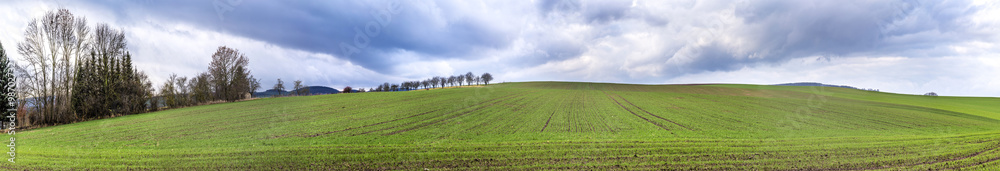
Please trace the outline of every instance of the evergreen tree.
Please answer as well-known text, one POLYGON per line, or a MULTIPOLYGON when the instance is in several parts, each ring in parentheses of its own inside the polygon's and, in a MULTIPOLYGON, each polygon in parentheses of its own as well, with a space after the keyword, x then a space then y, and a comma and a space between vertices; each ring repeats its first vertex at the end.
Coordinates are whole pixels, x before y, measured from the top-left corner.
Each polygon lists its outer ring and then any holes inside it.
MULTIPOLYGON (((9 57, 6 55, 5 50, 0 42, 0 102, 4 107, 0 110, 4 111, 2 116, 9 116, 10 114, 6 109, 16 109, 17 107, 16 103, 17 99, 16 94, 13 90, 14 90, 16 85, 15 78, 9 57)), ((3 120, 2 124, 4 128, 13 124, 6 123, 12 119, 1 119, 3 120)))

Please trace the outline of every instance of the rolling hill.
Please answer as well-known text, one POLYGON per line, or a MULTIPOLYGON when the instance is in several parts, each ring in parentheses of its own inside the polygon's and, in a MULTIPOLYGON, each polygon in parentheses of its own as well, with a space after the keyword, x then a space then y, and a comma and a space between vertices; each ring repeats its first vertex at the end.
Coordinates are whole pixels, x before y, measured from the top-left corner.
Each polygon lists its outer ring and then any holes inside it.
POLYGON ((984 170, 1000 167, 1000 99, 977 97, 938 97, 906 95, 832 87, 723 84, 697 85, 646 85, 566 82, 517 82, 465 88, 433 89, 429 91, 379 92, 273 98, 191 107, 42 128, 17 133, 17 163, 0 165, 4 169, 31 170, 72 169, 259 170, 308 169, 312 170, 457 169, 559 169, 582 170, 632 169, 701 170, 902 170, 963 169, 984 170))

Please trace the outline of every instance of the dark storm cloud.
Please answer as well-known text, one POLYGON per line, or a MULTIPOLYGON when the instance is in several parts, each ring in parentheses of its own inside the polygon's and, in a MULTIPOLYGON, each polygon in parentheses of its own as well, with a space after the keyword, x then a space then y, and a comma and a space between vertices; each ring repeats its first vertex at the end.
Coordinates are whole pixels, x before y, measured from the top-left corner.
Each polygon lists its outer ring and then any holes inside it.
MULTIPOLYGON (((610 72, 604 75, 630 75, 629 80, 647 82, 688 74, 711 71, 731 71, 757 64, 777 64, 798 58, 819 56, 825 59, 855 56, 939 57, 956 54, 946 46, 977 41, 991 42, 995 34, 970 24, 969 18, 979 10, 968 1, 740 1, 629 1, 599 0, 541 0, 534 4, 486 5, 464 1, 293 1, 245 1, 230 5, 228 0, 187 0, 169 1, 155 0, 107 3, 97 2, 112 9, 120 23, 143 22, 145 16, 191 24, 196 27, 261 41, 280 47, 330 55, 382 74, 399 75, 406 63, 445 61, 469 62, 495 56, 499 62, 487 64, 495 70, 515 70, 542 66, 547 63, 573 60, 589 55, 593 57, 590 61, 601 65, 575 65, 580 67, 606 66, 606 68, 567 68, 575 71, 610 72), (386 10, 392 11, 391 3, 398 3, 398 13, 384 15, 386 10), (658 46, 640 49, 645 43, 658 46), (651 55, 630 52, 649 51, 651 55), (483 52, 496 52, 503 55, 487 54, 483 52), (496 9, 494 13, 480 12, 496 9)), ((451 68, 466 69, 450 63, 451 68)))
POLYGON ((990 37, 977 32, 977 28, 970 26, 967 18, 978 10, 967 1, 948 1, 944 2, 932 1, 753 1, 753 3, 737 3, 734 13, 739 23, 726 23, 733 29, 722 32, 722 37, 742 37, 740 44, 727 44, 717 41, 709 45, 699 47, 690 65, 684 66, 689 72, 710 71, 726 71, 738 69, 746 65, 784 62, 790 59, 813 56, 831 57, 865 55, 884 56, 903 56, 912 57, 948 55, 954 53, 938 47, 973 41, 985 40, 990 37), (750 49, 741 52, 736 49, 750 49))
MULTIPOLYGON (((379 72, 386 72, 395 64, 409 61, 391 61, 393 53, 405 51, 424 55, 420 57, 441 59, 475 57, 469 53, 486 48, 501 48, 508 45, 512 36, 494 29, 489 21, 482 21, 473 17, 453 17, 463 15, 447 13, 462 7, 444 3, 426 3, 406 1, 294 1, 244 1, 240 3, 230 4, 226 1, 178 0, 180 1, 153 1, 106 4, 110 7, 122 11, 129 9, 140 9, 142 15, 152 15, 190 23, 200 27, 258 40, 283 47, 333 55, 379 72)), ((123 12, 122 16, 129 15, 123 12)))

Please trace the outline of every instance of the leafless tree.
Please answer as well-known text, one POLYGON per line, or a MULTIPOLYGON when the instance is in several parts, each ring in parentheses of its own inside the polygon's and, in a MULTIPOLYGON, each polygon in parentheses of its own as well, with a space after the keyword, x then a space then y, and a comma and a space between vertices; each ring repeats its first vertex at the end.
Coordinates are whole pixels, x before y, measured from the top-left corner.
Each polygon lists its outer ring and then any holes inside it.
POLYGON ((246 98, 245 94, 249 92, 251 84, 249 78, 251 77, 250 72, 247 68, 249 60, 244 54, 235 49, 229 48, 225 46, 220 46, 215 54, 212 55, 212 61, 209 66, 209 72, 212 76, 215 96, 216 100, 234 101, 246 98))
POLYGON ((30 21, 24 33, 25 39, 18 44, 18 51, 27 63, 17 69, 24 72, 21 79, 25 80, 26 96, 33 97, 30 103, 35 104, 33 111, 38 111, 37 115, 31 118, 42 123, 67 122, 75 119, 71 107, 70 99, 75 62, 84 56, 84 50, 89 49, 89 28, 84 17, 76 17, 65 8, 47 12, 42 18, 30 21))
POLYGON ((493 76, 489 73, 484 73, 481 77, 481 78, 484 83, 488 85, 489 82, 493 80, 493 76))
POLYGON ((430 79, 431 85, 432 83, 432 88, 435 88, 438 84, 440 81, 439 77, 434 77, 430 79))
POLYGON ((278 96, 281 96, 281 92, 285 90, 284 83, 280 78, 276 80, 278 81, 277 82, 274 86, 273 89, 277 91, 278 92, 278 96))
POLYGON ((469 72, 464 75, 465 77, 465 79, 467 83, 467 85, 471 85, 474 81, 474 74, 471 72, 469 72))
POLYGON ((463 75, 458 75, 453 77, 456 77, 456 82, 460 85, 458 86, 462 86, 462 84, 465 80, 465 76, 463 75))
POLYGON ((294 81, 294 86, 293 90, 296 96, 304 95, 301 89, 303 88, 302 82, 301 80, 298 80, 294 81))
POLYGON ((249 79, 250 83, 250 88, 249 93, 252 95, 259 89, 261 88, 259 80, 251 75, 249 79))

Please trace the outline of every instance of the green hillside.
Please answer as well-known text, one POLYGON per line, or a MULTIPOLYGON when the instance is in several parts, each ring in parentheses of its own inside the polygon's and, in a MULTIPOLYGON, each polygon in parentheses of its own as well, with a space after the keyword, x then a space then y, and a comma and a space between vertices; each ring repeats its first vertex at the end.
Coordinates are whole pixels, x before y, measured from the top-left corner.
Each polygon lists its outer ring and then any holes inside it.
POLYGON ((874 92, 840 88, 744 85, 645 85, 551 82, 499 83, 483 87, 383 93, 364 93, 274 98, 192 107, 36 129, 17 133, 16 163, 0 165, 3 169, 34 170, 73 169, 260 170, 311 169, 315 170, 424 169, 573 169, 649 169, 704 170, 754 169, 763 170, 872 170, 983 169, 1000 167, 1000 99, 977 97, 931 97, 874 92))

